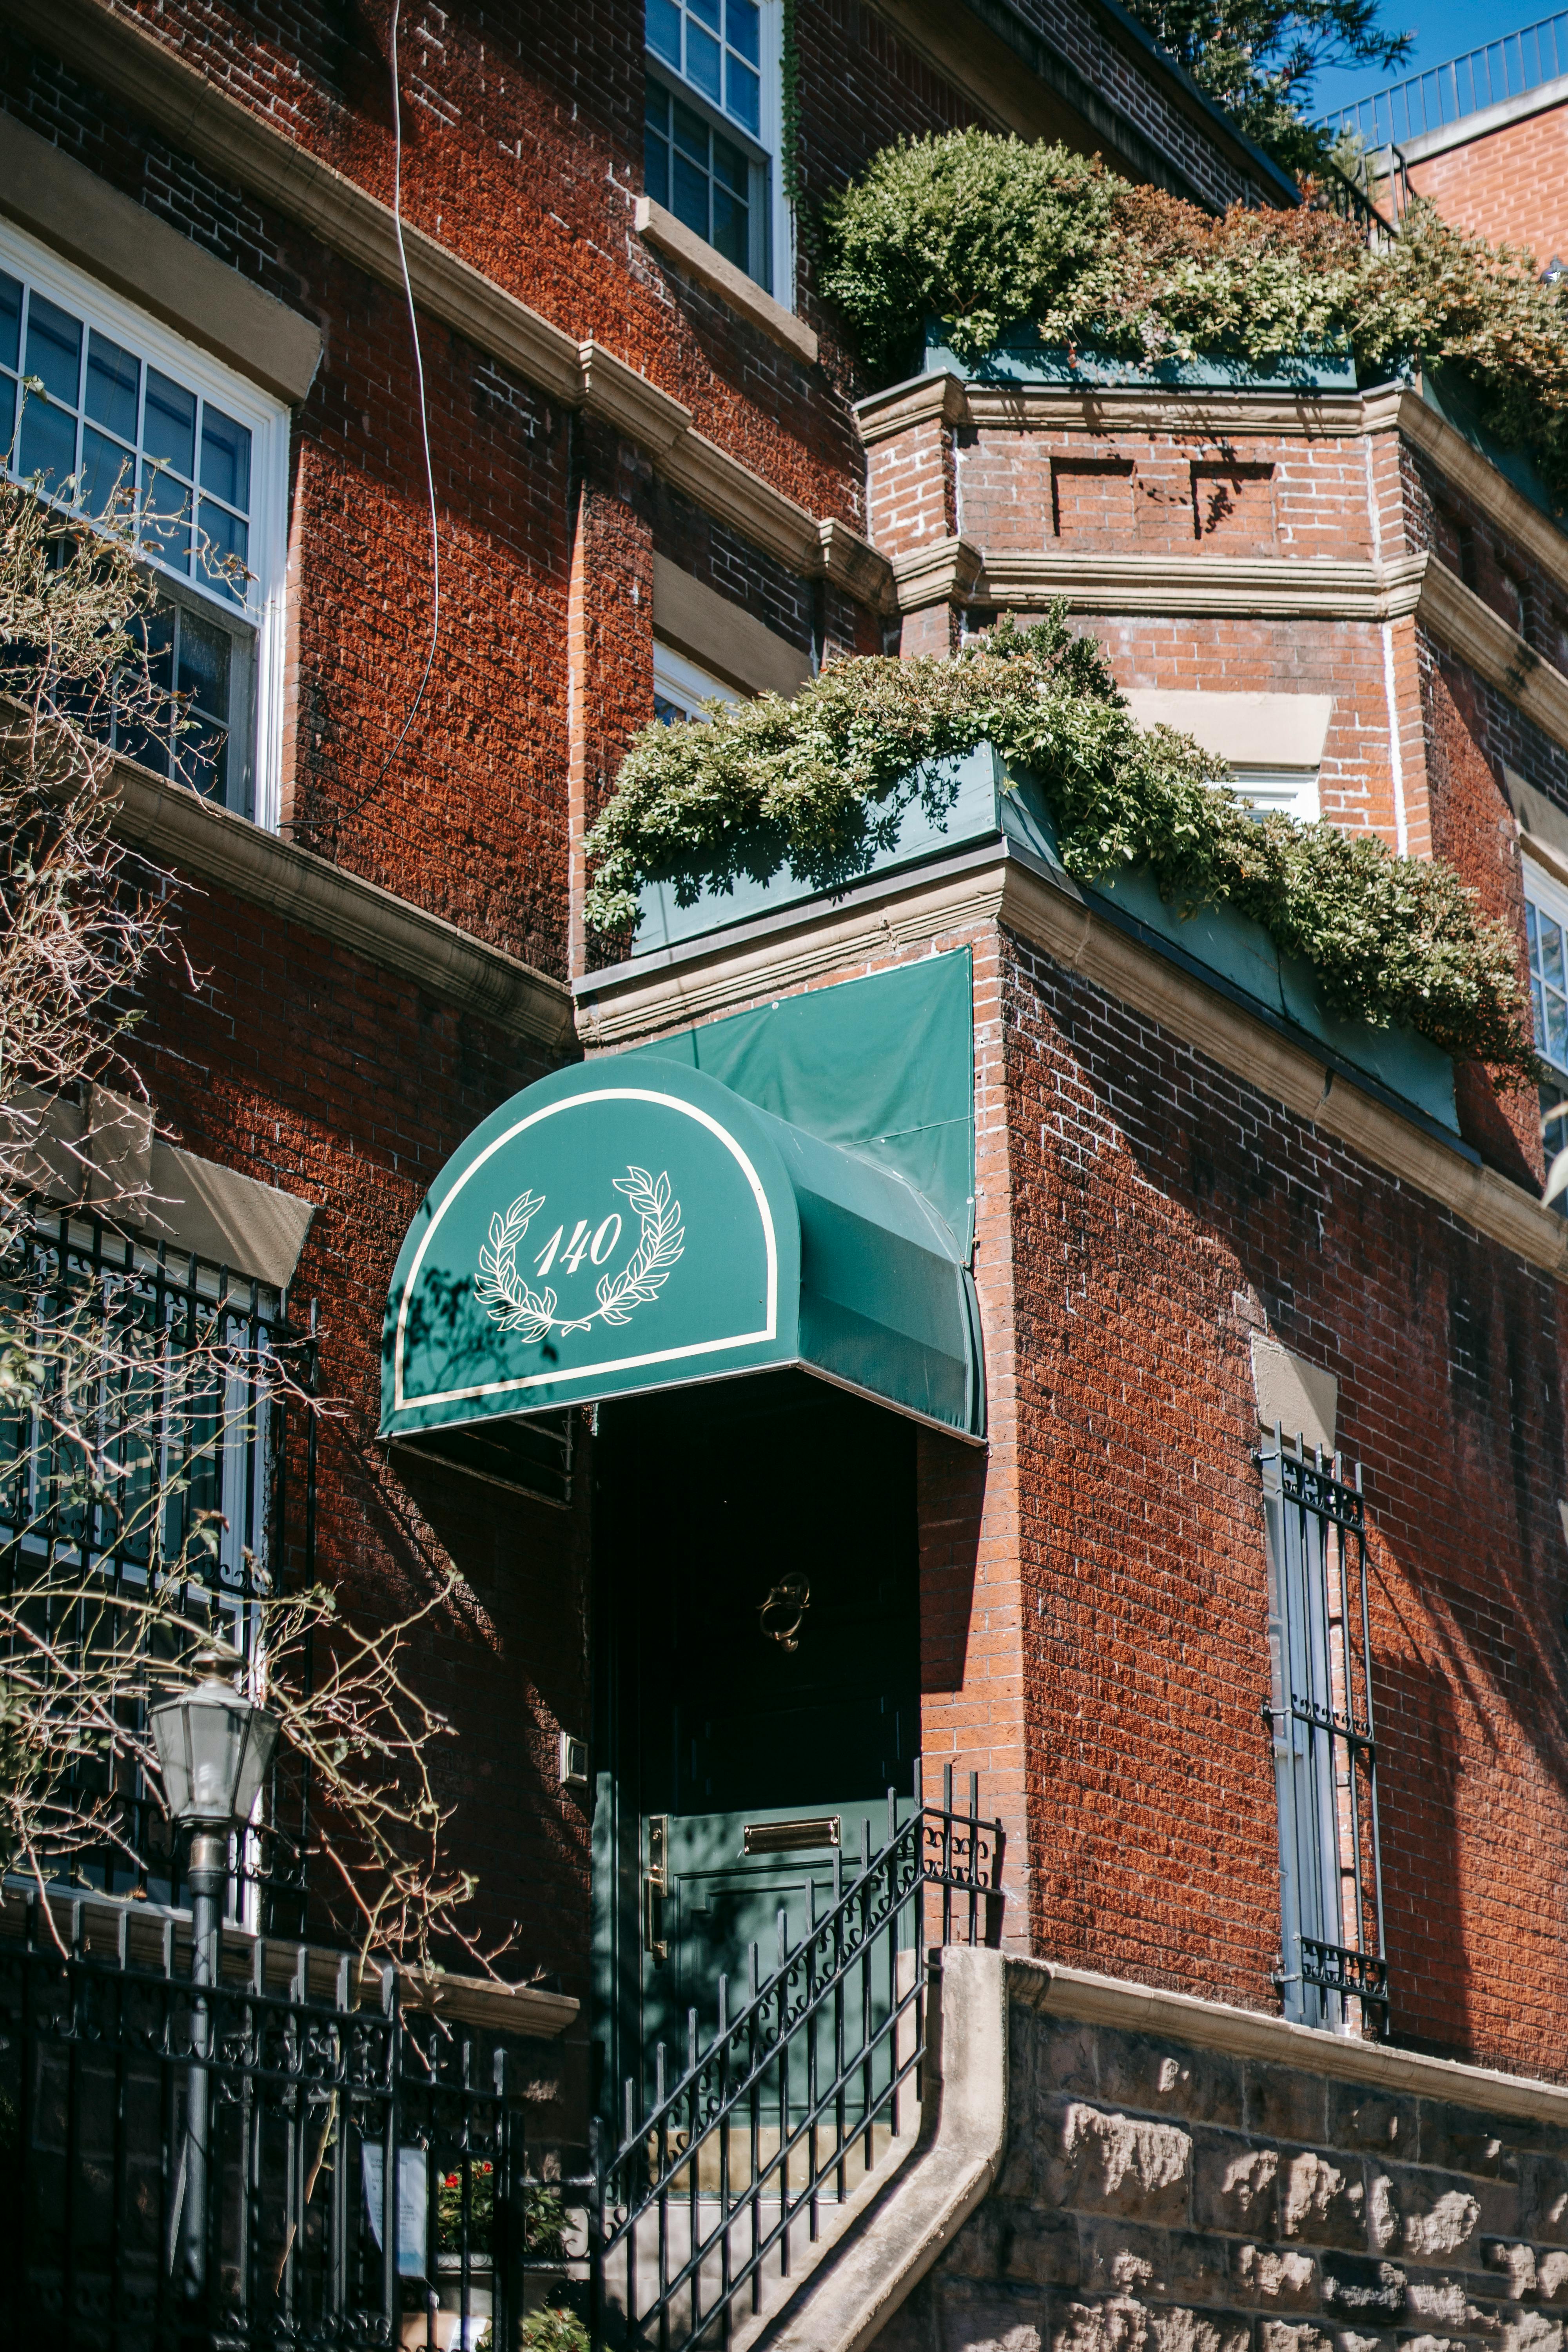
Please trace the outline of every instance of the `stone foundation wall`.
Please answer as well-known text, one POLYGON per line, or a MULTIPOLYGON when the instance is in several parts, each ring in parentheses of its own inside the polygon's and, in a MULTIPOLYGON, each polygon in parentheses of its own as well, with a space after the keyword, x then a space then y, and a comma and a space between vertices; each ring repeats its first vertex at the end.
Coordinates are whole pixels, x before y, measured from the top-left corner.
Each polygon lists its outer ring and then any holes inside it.
MULTIPOLYGON (((1005 2162, 997 2184, 878 2339, 878 2352, 1562 2352, 1568 2293, 1568 2093, 1238 2016, 1232 2049, 1052 2012, 1061 1989, 1046 1969, 1010 1962, 1008 2126, 1005 2162)), ((1207 2033, 1224 2012, 1189 2003, 1207 2033)))

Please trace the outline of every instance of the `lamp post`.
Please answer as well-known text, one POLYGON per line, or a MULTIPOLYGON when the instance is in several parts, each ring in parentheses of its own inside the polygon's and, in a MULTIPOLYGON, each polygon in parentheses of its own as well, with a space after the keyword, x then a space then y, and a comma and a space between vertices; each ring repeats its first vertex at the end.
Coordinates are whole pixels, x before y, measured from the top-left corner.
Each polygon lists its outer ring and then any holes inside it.
POLYGON ((205 2295, 206 2279, 211 2030, 210 1991, 217 1980, 220 1909, 227 1872, 229 1832, 248 1821, 275 1750, 279 1727, 276 1717, 237 1694, 224 1670, 235 1664, 231 1655, 215 1647, 197 1656, 201 1681, 150 1711, 150 1728, 158 1752, 170 1816, 191 1830, 189 1875, 193 1919, 191 2062, 187 2084, 184 2186, 182 2214, 183 2294, 193 2316, 205 2295))

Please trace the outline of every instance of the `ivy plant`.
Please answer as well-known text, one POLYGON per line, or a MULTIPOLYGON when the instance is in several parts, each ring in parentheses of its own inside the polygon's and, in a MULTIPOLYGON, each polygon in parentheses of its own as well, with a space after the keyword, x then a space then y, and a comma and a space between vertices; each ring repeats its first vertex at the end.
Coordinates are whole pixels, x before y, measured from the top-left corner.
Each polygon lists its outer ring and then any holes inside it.
POLYGON ((847 314, 868 367, 882 381, 915 367, 925 320, 937 318, 959 359, 974 364, 1013 328, 1031 322, 1047 346, 1091 349, 1142 363, 1219 353, 1253 364, 1307 362, 1321 352, 1350 353, 1363 382, 1390 376, 1410 362, 1447 362, 1466 377, 1481 423, 1506 445, 1526 446, 1552 493, 1568 499, 1568 299, 1539 280, 1530 254, 1465 235, 1415 201, 1397 236, 1373 250, 1355 226, 1310 204, 1295 211, 1235 208, 1220 218, 1161 191, 1132 185, 1095 159, 973 129, 888 147, 825 208, 821 290, 847 314))
POLYGON ((642 730, 585 844, 595 870, 585 915, 600 934, 624 934, 636 920, 641 884, 664 877, 687 895, 749 875, 766 879, 786 857, 795 875, 824 886, 850 879, 918 799, 934 813, 952 802, 939 765, 987 740, 1039 782, 1053 814, 1064 866, 1085 884, 1142 866, 1180 907, 1226 903, 1268 929, 1280 949, 1309 962, 1332 1011, 1379 1027, 1410 1025, 1449 1054, 1532 1082, 1539 1070, 1521 993, 1516 943, 1447 864, 1395 855, 1376 835, 1251 814, 1224 788, 1225 772, 1190 740, 1164 728, 1141 729, 1120 696, 1099 644, 1071 630, 1060 607, 1034 628, 1005 621, 952 658, 855 658, 830 665, 790 702, 771 694, 745 703, 710 702, 705 719, 642 730))

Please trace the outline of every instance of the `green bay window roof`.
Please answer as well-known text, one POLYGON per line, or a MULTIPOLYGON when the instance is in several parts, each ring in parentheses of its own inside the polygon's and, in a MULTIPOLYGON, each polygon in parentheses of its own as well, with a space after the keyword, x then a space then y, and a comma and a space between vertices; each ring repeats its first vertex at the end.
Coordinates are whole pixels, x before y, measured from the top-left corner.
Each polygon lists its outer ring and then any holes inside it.
POLYGON ((444 1168, 406 1234, 388 1300, 384 1342, 383 1435, 405 1436, 772 1368, 795 1366, 972 1439, 984 1433, 978 1320, 964 1239, 902 1173, 761 1108, 710 1076, 658 1054, 637 1051, 558 1072, 513 1097, 474 1132, 444 1168))

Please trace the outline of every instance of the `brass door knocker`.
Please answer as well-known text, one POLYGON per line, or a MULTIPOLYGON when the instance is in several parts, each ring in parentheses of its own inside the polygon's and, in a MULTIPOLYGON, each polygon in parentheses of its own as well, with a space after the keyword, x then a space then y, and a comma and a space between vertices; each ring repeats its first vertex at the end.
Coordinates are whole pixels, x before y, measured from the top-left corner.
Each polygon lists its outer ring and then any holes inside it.
POLYGON ((800 1627, 810 1602, 810 1585, 805 1578, 790 1578, 775 1583, 758 1610, 761 1631, 764 1637, 777 1643, 787 1654, 798 1650, 800 1627))

